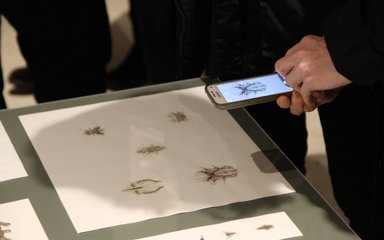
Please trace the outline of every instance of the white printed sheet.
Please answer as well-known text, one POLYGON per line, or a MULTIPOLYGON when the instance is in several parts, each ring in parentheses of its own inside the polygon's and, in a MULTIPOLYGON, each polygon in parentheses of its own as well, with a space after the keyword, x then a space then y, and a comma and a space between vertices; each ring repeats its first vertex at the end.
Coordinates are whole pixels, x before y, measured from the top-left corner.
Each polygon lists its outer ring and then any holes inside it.
POLYGON ((19 240, 48 240, 48 239, 34 210, 29 200, 26 199, 16 201, 2 204, 0 204, 0 239, 19 240))
POLYGON ((145 238, 137 239, 138 240, 217 240, 253 240, 257 239, 268 240, 277 240, 298 237, 303 235, 285 212, 278 212, 265 215, 226 222, 223 223, 188 229, 154 236, 145 238))
POLYGON ((294 190, 281 174, 276 171, 267 173, 258 168, 255 162, 266 161, 261 151, 227 112, 215 109, 206 97, 203 86, 189 89, 56 110, 20 116, 21 121, 54 185, 57 192, 78 233, 124 224, 217 206, 294 192, 294 190))
POLYGON ((17 153, 9 138, 8 134, 7 134, 1 121, 0 122, 0 182, 28 176, 17 153))

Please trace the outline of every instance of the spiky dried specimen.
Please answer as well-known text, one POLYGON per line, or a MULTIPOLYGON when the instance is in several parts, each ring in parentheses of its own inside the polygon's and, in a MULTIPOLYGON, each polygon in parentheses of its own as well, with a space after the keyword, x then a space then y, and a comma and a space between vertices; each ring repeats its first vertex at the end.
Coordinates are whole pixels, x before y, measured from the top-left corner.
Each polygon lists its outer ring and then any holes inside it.
POLYGON ((149 194, 154 193, 165 187, 162 184, 161 186, 161 181, 149 179, 142 179, 140 180, 139 180, 130 184, 130 186, 122 190, 124 192, 130 191, 134 191, 137 195, 145 194, 149 194))
POLYGON ((152 145, 151 143, 151 145, 144 147, 138 150, 137 149, 137 153, 147 155, 151 154, 156 153, 156 154, 165 149, 165 147, 164 146, 156 145, 152 145))
POLYGON ((105 133, 104 129, 99 126, 94 126, 96 127, 86 129, 83 133, 88 136, 100 135, 104 135, 104 131, 105 133))
POLYGON ((188 120, 188 118, 184 112, 179 111, 177 112, 172 112, 168 114, 168 116, 171 120, 172 121, 176 123, 178 123, 183 122, 188 120))
POLYGON ((12 240, 8 238, 5 235, 5 233, 8 233, 12 231, 9 229, 3 229, 2 226, 5 227, 9 227, 11 224, 10 223, 0 222, 0 240, 12 240))
POLYGON ((201 179, 204 181, 213 183, 214 185, 218 180, 222 180, 224 181, 228 178, 233 178, 237 176, 238 174, 238 170, 231 166, 223 166, 219 167, 215 166, 210 167, 212 168, 202 168, 198 171, 196 175, 201 179))
POLYGON ((269 230, 273 228, 274 226, 270 224, 265 224, 257 228, 259 230, 269 230))
POLYGON ((267 89, 267 85, 261 82, 254 82, 248 83, 248 82, 243 84, 241 83, 234 87, 240 90, 240 95, 246 95, 246 96, 250 94, 258 94, 259 92, 263 92, 267 89))

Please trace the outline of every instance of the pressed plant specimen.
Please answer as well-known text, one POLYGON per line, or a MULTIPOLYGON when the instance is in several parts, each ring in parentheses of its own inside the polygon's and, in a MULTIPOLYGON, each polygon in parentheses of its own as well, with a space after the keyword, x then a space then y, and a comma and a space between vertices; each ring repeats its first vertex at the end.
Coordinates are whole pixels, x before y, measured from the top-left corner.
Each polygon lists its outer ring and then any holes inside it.
POLYGON ((274 226, 270 224, 265 224, 257 228, 259 230, 269 230, 273 228, 274 226))
POLYGON ((235 232, 225 232, 226 237, 229 238, 235 235, 237 233, 235 232))
POLYGON ((154 145, 150 144, 152 145, 146 146, 144 147, 139 149, 138 151, 137 149, 137 153, 147 155, 155 153, 159 153, 161 151, 165 149, 165 147, 163 146, 158 145, 154 145))
POLYGON ((171 120, 172 121, 176 123, 178 123, 183 122, 188 120, 188 118, 184 112, 179 111, 177 112, 172 112, 168 114, 168 116, 171 120))
POLYGON ((123 192, 132 191, 138 195, 145 194, 149 194, 154 193, 165 187, 161 184, 161 181, 150 179, 142 179, 132 183, 126 188, 122 190, 123 192))
POLYGON ((204 181, 208 182, 215 183, 219 180, 223 180, 224 181, 228 178, 233 178, 237 176, 238 174, 238 170, 231 166, 223 166, 219 167, 215 166, 210 167, 212 168, 208 168, 202 167, 196 174, 197 176, 204 181))
POLYGON ((94 126, 96 127, 86 129, 83 133, 88 136, 100 135, 104 135, 104 131, 105 133, 104 129, 99 126, 94 126))
POLYGON ((11 230, 9 229, 4 229, 1 227, 9 227, 11 224, 10 223, 0 222, 0 240, 12 240, 8 238, 4 235, 7 233, 11 232, 11 230))
MULTIPOLYGON (((230 238, 236 234, 236 232, 224 232, 225 235, 227 239, 230 238)), ((205 239, 203 235, 201 235, 200 240, 204 240, 205 239)))

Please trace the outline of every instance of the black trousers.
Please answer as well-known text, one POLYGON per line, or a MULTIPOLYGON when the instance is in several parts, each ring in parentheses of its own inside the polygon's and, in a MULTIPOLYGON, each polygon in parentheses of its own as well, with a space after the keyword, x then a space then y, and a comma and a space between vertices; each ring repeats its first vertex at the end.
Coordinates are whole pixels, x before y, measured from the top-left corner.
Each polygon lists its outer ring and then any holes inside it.
POLYGON ((383 211, 383 171, 382 167, 383 155, 383 117, 382 119, 383 109, 382 93, 374 93, 381 88, 359 87, 350 85, 344 88, 336 100, 319 108, 320 117, 323 130, 329 164, 329 168, 334 194, 338 203, 350 221, 350 225, 363 240, 375 239, 384 239, 384 233, 381 223, 384 216, 383 211))
MULTIPOLYGON (((4 85, 2 72, 2 68, 0 65, 0 109, 2 109, 6 108, 6 104, 2 93, 3 91, 4 85)), ((1 32, 0 34, 0 44, 1 42, 1 32)), ((0 20, 0 25, 1 23, 1 18, 0 20)), ((0 56, 1 54, 1 49, 0 51, 0 56)), ((0 62, 1 64, 1 59, 0 62)))
POLYGON ((0 5, 0 12, 10 22, 17 32, 17 38, 22 53, 27 63, 32 78, 35 83, 35 97, 38 102, 43 102, 93 94, 104 92, 106 88, 106 65, 110 58, 111 46, 109 24, 104 0, 88 0, 76 1, 72 0, 60 1, 37 0, 33 1, 25 0, 1 0, 0 5))

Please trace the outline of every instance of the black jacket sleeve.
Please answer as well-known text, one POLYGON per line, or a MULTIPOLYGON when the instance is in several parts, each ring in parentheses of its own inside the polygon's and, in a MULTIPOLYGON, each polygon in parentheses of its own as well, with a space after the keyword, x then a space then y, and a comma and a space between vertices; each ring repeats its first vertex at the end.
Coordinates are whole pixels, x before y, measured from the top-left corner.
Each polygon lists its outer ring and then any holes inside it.
POLYGON ((336 68, 340 73, 349 79, 355 84, 363 86, 370 86, 377 83, 384 84, 384 11, 384 0, 351 0, 335 10, 326 20, 324 26, 324 35, 331 57, 336 68))

